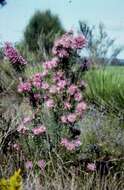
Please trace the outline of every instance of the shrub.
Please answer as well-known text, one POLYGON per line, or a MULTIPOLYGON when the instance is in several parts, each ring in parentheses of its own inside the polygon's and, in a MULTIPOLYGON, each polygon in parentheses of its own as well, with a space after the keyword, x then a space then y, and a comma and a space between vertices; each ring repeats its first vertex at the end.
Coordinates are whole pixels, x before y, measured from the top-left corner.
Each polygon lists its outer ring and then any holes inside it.
POLYGON ((62 34, 64 31, 64 30, 60 21, 58 17, 59 16, 54 15, 48 10, 44 12, 37 11, 32 17, 29 22, 29 23, 26 28, 24 34, 25 41, 29 48, 29 50, 36 52, 39 48, 39 45, 42 46, 44 46, 48 54, 50 50, 51 49, 56 35, 58 34, 62 34), (38 41, 39 37, 42 44, 39 44, 38 45, 38 41))
POLYGON ((79 136, 80 135, 80 131, 76 126, 78 122, 82 117, 85 111, 87 106, 83 98, 82 89, 84 89, 84 83, 81 79, 77 77, 77 70, 73 69, 76 67, 80 68, 80 65, 76 62, 79 57, 79 53, 81 49, 85 47, 86 41, 83 36, 75 36, 71 33, 66 33, 60 38, 56 40, 53 49, 53 55, 56 55, 50 60, 46 60, 43 64, 43 71, 39 73, 36 73, 32 76, 18 85, 18 93, 29 98, 34 114, 29 118, 24 118, 18 126, 17 128, 17 132, 19 135, 19 139, 16 140, 14 144, 10 144, 10 150, 17 152, 17 154, 24 154, 24 160, 27 162, 32 160, 32 158, 36 156, 36 151, 39 151, 39 154, 36 159, 39 162, 38 160, 46 159, 50 158, 49 152, 53 151, 55 147, 61 152, 66 151, 66 154, 63 155, 66 159, 70 157, 69 151, 74 159, 76 155, 75 151, 80 149, 81 144, 79 136))

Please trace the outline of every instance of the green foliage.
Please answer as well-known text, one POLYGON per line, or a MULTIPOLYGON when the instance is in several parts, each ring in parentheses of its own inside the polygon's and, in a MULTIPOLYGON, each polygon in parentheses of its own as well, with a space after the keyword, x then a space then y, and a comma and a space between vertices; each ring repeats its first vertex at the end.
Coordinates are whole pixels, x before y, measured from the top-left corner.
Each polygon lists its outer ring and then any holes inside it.
POLYGON ((54 15, 48 10, 44 12, 42 12, 38 11, 34 14, 30 20, 29 24, 28 24, 24 33, 25 41, 29 48, 29 50, 34 51, 36 52, 39 48, 39 45, 42 46, 44 46, 46 51, 49 52, 53 44, 54 38, 55 40, 56 35, 61 34, 65 31, 64 30, 60 21, 58 17, 59 16, 54 15), (39 44, 38 43, 38 39, 40 38, 41 43, 39 44))
POLYGON ((124 112, 124 72, 124 68, 115 66, 116 67, 111 66, 109 67, 108 67, 92 70, 88 71, 86 75, 85 76, 85 80, 87 81, 88 85, 86 92, 86 96, 89 100, 97 105, 101 106, 105 106, 110 111, 114 111, 116 114, 121 113, 123 114, 124 112))

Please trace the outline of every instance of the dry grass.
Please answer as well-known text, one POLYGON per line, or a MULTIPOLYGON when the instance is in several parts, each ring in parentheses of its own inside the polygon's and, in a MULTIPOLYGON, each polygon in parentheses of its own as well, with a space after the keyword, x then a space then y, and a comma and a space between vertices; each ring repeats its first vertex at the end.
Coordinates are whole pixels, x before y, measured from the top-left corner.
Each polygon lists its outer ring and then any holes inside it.
POLYGON ((24 190, 65 190, 123 190, 124 188, 124 176, 122 177, 118 180, 116 180, 116 177, 113 177, 113 178, 109 176, 104 178, 101 180, 100 176, 96 174, 88 174, 86 173, 80 176, 76 175, 73 169, 72 170, 69 176, 58 169, 58 171, 56 171, 56 175, 54 177, 50 177, 46 175, 44 175, 44 180, 42 180, 38 177, 32 173, 29 175, 25 181, 24 186, 24 190))

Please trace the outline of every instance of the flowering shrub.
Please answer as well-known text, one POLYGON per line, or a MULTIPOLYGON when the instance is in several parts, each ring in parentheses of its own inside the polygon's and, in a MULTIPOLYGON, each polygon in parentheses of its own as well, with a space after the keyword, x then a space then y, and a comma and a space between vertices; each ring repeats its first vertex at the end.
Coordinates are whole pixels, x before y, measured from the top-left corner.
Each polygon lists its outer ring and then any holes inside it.
MULTIPOLYGON (((54 135, 58 135, 58 142, 63 146, 69 150, 73 150, 80 146, 79 139, 71 140, 67 139, 61 140, 61 130, 63 130, 63 127, 71 129, 74 128, 76 123, 82 118, 87 106, 83 99, 82 89, 86 87, 83 81, 76 78, 77 73, 73 71, 73 67, 79 64, 75 61, 77 61, 77 57, 79 57, 78 51, 82 49, 86 44, 86 40, 83 36, 79 36, 75 37, 72 33, 66 33, 60 38, 55 41, 53 49, 53 54, 55 57, 50 60, 45 61, 43 64, 43 72, 34 74, 28 81, 19 84, 18 88, 18 92, 23 94, 29 97, 31 103, 35 108, 41 106, 41 109, 46 108, 48 112, 54 114, 54 119, 57 124, 58 128, 54 135), (57 134, 59 130, 60 134, 57 134)), ((46 127, 41 125, 32 129, 33 134, 38 136, 45 133, 47 131, 46 127)), ((26 130, 24 127, 19 131, 26 132, 26 130)), ((75 130, 70 130, 71 133, 75 130)), ((68 136, 70 133, 68 129, 68 136)), ((77 136, 74 133, 73 136, 77 136)))

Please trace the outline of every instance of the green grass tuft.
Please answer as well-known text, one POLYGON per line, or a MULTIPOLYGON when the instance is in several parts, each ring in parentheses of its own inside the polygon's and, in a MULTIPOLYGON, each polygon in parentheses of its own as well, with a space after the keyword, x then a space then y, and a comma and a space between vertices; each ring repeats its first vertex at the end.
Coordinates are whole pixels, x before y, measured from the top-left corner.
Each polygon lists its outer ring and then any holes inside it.
POLYGON ((86 98, 95 104, 104 106, 111 111, 113 111, 117 113, 124 113, 124 67, 118 67, 120 66, 112 67, 114 66, 111 66, 107 67, 88 71, 85 76, 85 80, 87 81, 88 86, 86 90, 86 98))

